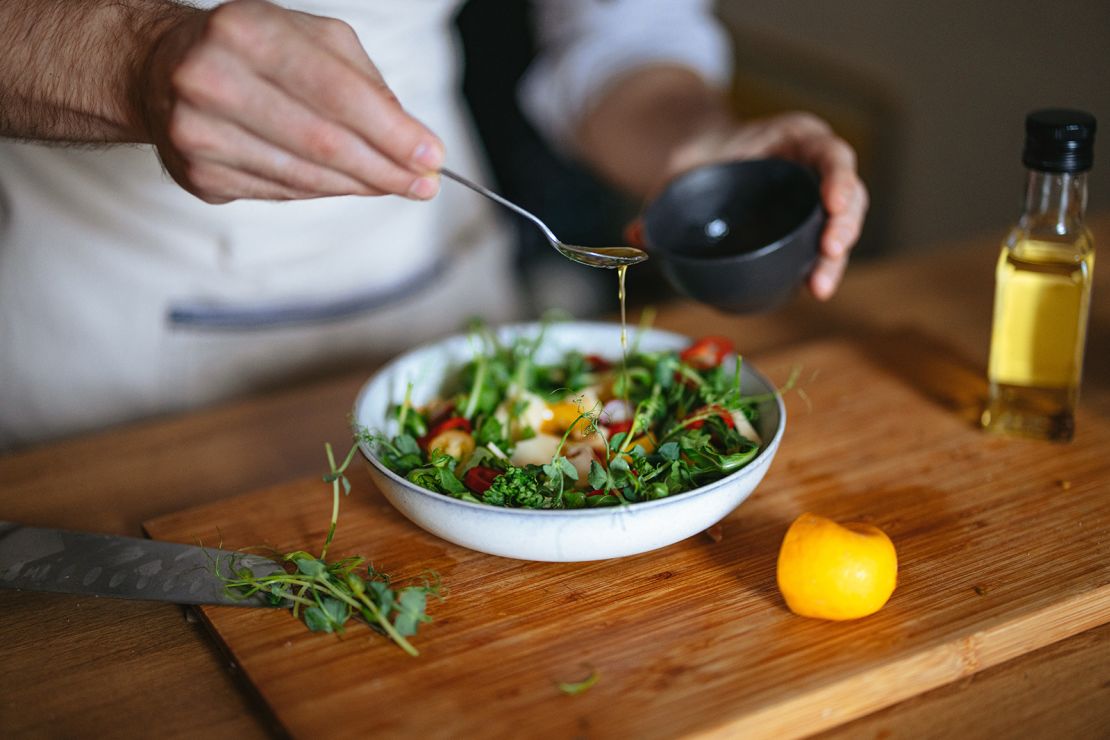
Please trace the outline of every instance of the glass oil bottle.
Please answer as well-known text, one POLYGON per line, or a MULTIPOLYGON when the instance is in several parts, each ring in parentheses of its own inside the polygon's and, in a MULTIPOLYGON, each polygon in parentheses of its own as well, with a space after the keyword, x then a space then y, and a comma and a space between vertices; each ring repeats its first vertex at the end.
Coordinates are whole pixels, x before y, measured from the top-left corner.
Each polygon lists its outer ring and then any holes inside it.
POLYGON ((1094 255, 1093 238, 1084 224, 1087 190, 1086 172, 1092 167, 1095 119, 1084 111, 1045 110, 1032 113, 1026 118, 1026 138, 1023 161, 1028 169, 1025 203, 1020 220, 1004 241, 996 269, 996 282, 989 366, 989 394, 981 424, 990 431, 1065 442, 1073 438, 1089 309, 1094 255))

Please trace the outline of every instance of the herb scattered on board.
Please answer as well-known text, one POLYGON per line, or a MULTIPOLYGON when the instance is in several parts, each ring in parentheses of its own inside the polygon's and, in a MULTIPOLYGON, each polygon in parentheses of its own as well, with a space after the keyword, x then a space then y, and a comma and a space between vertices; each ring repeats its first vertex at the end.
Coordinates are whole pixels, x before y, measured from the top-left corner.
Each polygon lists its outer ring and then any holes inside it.
POLYGON ((561 692, 570 695, 576 695, 584 693, 592 687, 600 678, 599 674, 595 669, 591 669, 588 677, 578 682, 561 682, 556 685, 561 692))
POLYGON ((217 572, 225 582, 227 592, 238 598, 246 598, 259 593, 266 595, 273 603, 290 605, 294 616, 302 620, 309 629, 316 632, 343 633, 349 620, 362 621, 375 630, 385 635, 413 657, 419 653, 407 639, 416 633, 420 624, 431 620, 425 611, 428 596, 440 597, 440 583, 436 573, 428 573, 422 582, 401 587, 393 585, 388 575, 378 570, 361 555, 330 562, 325 559, 334 536, 338 518, 341 487, 345 495, 350 493, 350 483, 345 474, 358 448, 356 443, 337 467, 331 444, 325 445, 330 471, 322 479, 332 485, 333 505, 330 526, 319 556, 303 551, 288 552, 280 559, 290 566, 288 572, 255 577, 247 568, 227 577, 217 572))

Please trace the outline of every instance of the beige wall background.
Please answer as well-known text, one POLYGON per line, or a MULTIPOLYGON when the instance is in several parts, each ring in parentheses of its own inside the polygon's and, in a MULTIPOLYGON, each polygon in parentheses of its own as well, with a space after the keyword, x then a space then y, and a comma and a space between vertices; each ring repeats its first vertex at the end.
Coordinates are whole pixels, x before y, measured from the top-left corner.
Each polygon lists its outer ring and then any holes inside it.
MULTIPOLYGON (((978 234, 989 244, 1017 217, 1025 176, 1020 160, 1025 112, 1040 107, 1077 107, 1091 111, 1100 121, 1095 163, 1090 179, 1090 209, 1110 210, 1110 0, 1059 0, 1052 2, 985 0, 913 2, 858 0, 834 3, 821 0, 783 0, 757 3, 743 0, 721 0, 718 11, 734 35, 738 68, 736 107, 750 116, 802 106, 826 116, 859 149, 863 174, 873 192, 873 216, 860 252, 878 254, 912 249, 978 234)), ((1096 236, 1096 243, 1110 246, 1110 234, 1096 236)))

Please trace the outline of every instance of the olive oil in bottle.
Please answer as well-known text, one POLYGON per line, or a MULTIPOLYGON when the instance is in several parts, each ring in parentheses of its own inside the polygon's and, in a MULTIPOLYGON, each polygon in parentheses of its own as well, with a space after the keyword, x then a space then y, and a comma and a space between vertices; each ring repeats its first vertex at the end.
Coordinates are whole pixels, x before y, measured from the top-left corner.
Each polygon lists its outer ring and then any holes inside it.
POLYGON ((996 285, 989 367, 989 394, 981 424, 990 431, 1061 441, 1070 440, 1074 433, 1074 412, 1078 401, 1090 299, 1094 252, 1092 237, 1083 222, 1086 199, 1086 173, 1092 165, 1095 119, 1087 113, 1064 110, 1045 110, 1030 114, 1026 120, 1026 139, 1023 162, 1029 168, 1024 209, 1018 223, 1004 241, 996 270, 996 285))

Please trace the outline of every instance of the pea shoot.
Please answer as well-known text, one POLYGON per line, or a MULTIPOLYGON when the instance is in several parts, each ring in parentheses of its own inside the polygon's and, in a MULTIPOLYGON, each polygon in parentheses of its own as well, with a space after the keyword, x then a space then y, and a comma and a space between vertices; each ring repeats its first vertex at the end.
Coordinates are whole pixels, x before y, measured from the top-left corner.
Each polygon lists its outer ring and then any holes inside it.
POLYGON ((326 556, 335 534, 339 514, 340 494, 348 495, 352 487, 345 474, 358 449, 357 440, 338 466, 331 444, 324 445, 330 469, 323 477, 324 482, 331 484, 333 504, 329 529, 319 555, 299 550, 284 554, 280 559, 289 566, 289 571, 255 577, 247 568, 227 576, 216 572, 223 578, 227 592, 237 598, 246 598, 260 593, 268 597, 274 605, 289 605, 292 613, 312 631, 342 634, 350 620, 360 621, 386 636, 410 655, 417 656, 419 651, 406 639, 416 634, 420 624, 431 621, 425 612, 428 596, 440 597, 441 588, 438 576, 430 572, 418 583, 395 587, 388 575, 377 569, 362 556, 352 556, 328 563, 326 556))

